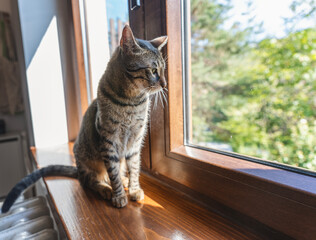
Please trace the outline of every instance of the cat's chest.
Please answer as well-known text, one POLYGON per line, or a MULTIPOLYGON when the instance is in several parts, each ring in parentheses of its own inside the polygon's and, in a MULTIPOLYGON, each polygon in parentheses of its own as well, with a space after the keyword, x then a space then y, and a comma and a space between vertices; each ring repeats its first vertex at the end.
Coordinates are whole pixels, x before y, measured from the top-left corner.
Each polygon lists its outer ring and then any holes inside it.
POLYGON ((126 127, 132 127, 136 124, 137 124, 143 120, 143 122, 146 118, 146 114, 144 113, 137 113, 125 112, 127 113, 122 113, 121 118, 121 126, 126 127))
POLYGON ((122 114, 120 125, 119 137, 123 145, 129 145, 135 141, 135 139, 144 134, 144 129, 147 123, 148 119, 147 108, 143 110, 135 109, 136 110, 127 111, 123 113, 122 114))
POLYGON ((100 126, 101 131, 98 131, 112 142, 115 142, 118 151, 122 153, 128 150, 133 144, 137 139, 141 139, 144 134, 148 119, 148 110, 149 106, 148 102, 146 102, 140 106, 136 107, 119 107, 111 105, 106 107, 102 108, 98 115, 100 120, 98 121, 100 126))
POLYGON ((121 109, 121 111, 117 112, 118 115, 120 119, 121 126, 123 127, 132 128, 136 125, 140 124, 142 122, 147 121, 148 109, 148 104, 144 104, 143 106, 132 108, 121 109))
POLYGON ((128 137, 129 136, 137 135, 140 130, 147 124, 148 117, 147 115, 147 111, 140 112, 138 111, 134 111, 132 112, 126 112, 122 113, 121 118, 119 125, 120 129, 120 134, 122 137, 124 136, 128 137))

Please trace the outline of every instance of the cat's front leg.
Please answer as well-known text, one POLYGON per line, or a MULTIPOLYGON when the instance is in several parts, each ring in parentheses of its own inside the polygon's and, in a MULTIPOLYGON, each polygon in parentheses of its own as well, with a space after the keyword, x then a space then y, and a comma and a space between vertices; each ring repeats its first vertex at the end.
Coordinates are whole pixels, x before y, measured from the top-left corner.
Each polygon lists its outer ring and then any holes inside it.
POLYGON ((129 193, 131 200, 136 201, 143 200, 144 198, 144 193, 142 189, 141 190, 139 182, 140 164, 140 149, 139 151, 132 153, 126 156, 126 162, 128 167, 129 173, 129 193))
POLYGON ((120 162, 118 157, 117 154, 112 151, 104 150, 101 154, 105 164, 111 184, 112 188, 112 202, 113 206, 120 208, 126 206, 128 202, 127 198, 122 182, 120 174, 120 162))
POLYGON ((110 181, 111 181, 112 191, 112 204, 116 207, 120 208, 125 206, 128 202, 126 194, 124 190, 124 189, 120 175, 120 165, 119 161, 117 162, 111 159, 106 159, 105 162, 110 181))

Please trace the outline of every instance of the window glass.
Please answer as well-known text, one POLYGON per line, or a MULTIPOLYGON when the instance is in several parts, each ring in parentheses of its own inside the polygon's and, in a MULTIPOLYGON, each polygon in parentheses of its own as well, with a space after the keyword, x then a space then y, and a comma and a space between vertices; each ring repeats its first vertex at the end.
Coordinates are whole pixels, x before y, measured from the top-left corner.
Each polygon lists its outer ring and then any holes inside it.
POLYGON ((122 30, 125 25, 128 24, 129 19, 128 10, 128 1, 124 0, 106 0, 107 8, 108 27, 109 31, 109 43, 110 53, 112 54, 117 46, 119 45, 119 43, 121 36, 122 30))
POLYGON ((191 51, 186 55, 187 77, 187 119, 186 140, 188 144, 270 160, 315 171, 316 167, 316 32, 315 23, 316 1, 310 0, 251 0, 247 1, 233 0, 191 0, 189 7, 189 2, 183 1, 191 21, 186 23, 187 42, 191 51))
MULTIPOLYGON (((85 54, 89 62, 85 64, 87 73, 89 71, 89 77, 88 92, 92 94, 91 100, 97 96, 97 90, 99 81, 103 75, 110 57, 119 43, 122 30, 125 24, 128 23, 128 1, 122 0, 94 0, 92 1, 84 0, 84 13, 85 19, 81 21, 86 24, 83 30, 83 39, 87 47, 85 54), (91 92, 89 89, 91 87, 91 92)), ((79 2, 83 5, 83 1, 79 2)))

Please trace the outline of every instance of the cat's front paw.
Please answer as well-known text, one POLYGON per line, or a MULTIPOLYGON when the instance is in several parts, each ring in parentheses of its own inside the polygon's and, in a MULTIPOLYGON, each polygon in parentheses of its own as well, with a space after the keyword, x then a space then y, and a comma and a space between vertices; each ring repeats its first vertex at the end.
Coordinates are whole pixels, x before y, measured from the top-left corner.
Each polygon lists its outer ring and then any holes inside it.
POLYGON ((110 187, 105 187, 105 188, 99 191, 99 192, 104 199, 109 200, 112 198, 112 188, 110 187))
POLYGON ((113 206, 118 207, 116 208, 121 208, 127 205, 128 201, 127 197, 124 193, 124 195, 112 197, 112 202, 113 206))
POLYGON ((139 190, 131 191, 129 193, 131 200, 135 201, 139 201, 144 199, 144 191, 141 189, 137 189, 139 190))

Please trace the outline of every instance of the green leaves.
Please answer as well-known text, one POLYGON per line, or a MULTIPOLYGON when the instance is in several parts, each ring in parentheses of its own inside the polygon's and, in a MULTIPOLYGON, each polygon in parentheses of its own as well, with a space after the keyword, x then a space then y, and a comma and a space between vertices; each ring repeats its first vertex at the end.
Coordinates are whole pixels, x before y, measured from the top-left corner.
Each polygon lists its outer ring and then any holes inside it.
POLYGON ((256 44, 250 44, 248 40, 253 28, 244 30, 236 28, 232 31, 225 30, 221 27, 227 16, 227 12, 231 6, 218 3, 223 1, 192 0, 192 54, 191 58, 192 84, 192 112, 193 142, 221 142, 230 144, 235 152, 315 170, 316 168, 316 29, 306 29, 291 33, 281 39, 265 39, 256 44))

